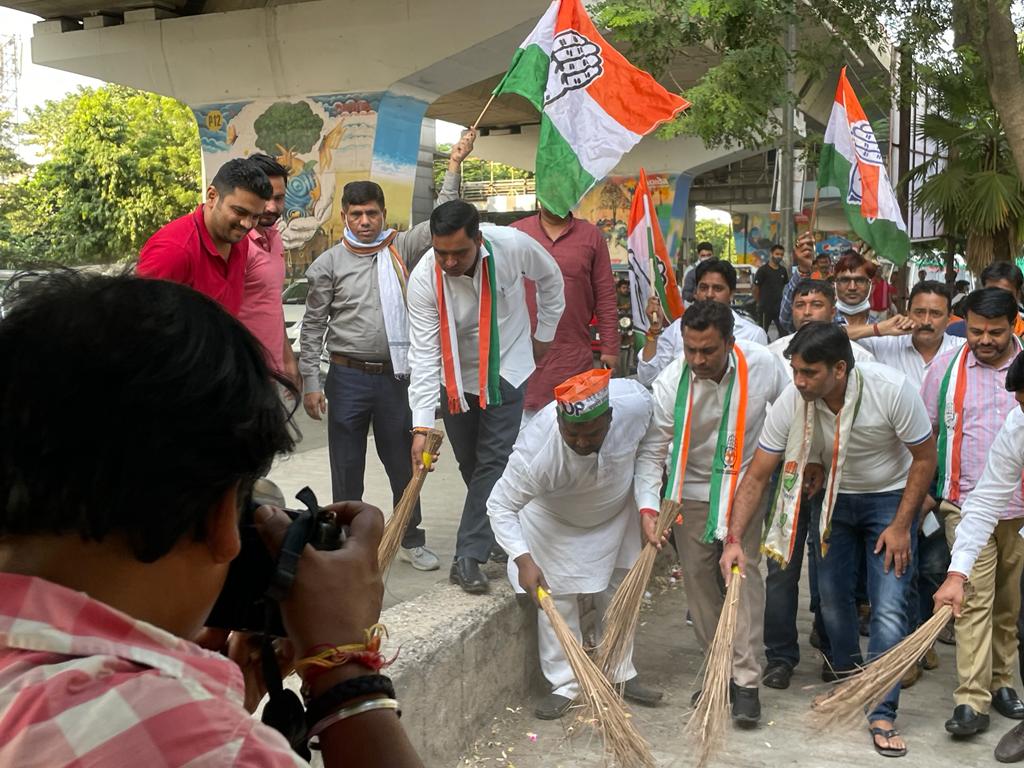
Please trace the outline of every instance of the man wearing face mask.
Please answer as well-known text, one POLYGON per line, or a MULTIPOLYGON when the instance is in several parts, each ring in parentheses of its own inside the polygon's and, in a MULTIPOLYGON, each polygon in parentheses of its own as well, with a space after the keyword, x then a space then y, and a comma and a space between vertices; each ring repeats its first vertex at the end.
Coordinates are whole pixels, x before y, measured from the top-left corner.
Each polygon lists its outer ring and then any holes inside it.
POLYGON ((837 303, 840 320, 851 326, 867 325, 869 321, 872 280, 877 270, 877 266, 852 249, 847 249, 835 264, 834 269, 837 303))
MULTIPOLYGON (((368 431, 372 422, 375 447, 389 477, 395 505, 412 477, 409 462, 411 415, 408 404, 409 363, 409 333, 405 294, 408 271, 430 246, 429 224, 425 221, 404 232, 384 228, 387 216, 383 189, 371 180, 346 183, 341 202, 347 228, 342 241, 318 257, 305 273, 310 283, 300 337, 300 369, 303 380, 303 404, 308 416, 319 421, 326 411, 328 419, 328 440, 334 501, 362 499, 368 431), (324 392, 320 383, 320 356, 325 346, 331 361, 324 392)), ((418 501, 402 541, 399 558, 418 570, 429 571, 439 568, 439 558, 427 548, 418 501)), ((452 149, 438 204, 458 197, 461 164, 471 151, 476 133, 469 131, 452 149)))
MULTIPOLYGON (((544 587, 578 639, 582 640, 578 596, 594 594, 598 611, 602 616, 617 586, 640 552, 640 520, 633 498, 636 452, 652 415, 651 397, 639 383, 626 379, 611 380, 611 370, 591 370, 571 378, 554 388, 555 402, 546 406, 522 431, 507 465, 486 503, 495 537, 509 557, 508 573, 515 590, 537 599, 537 587, 544 587)), ((538 636, 541 668, 553 691, 534 710, 539 719, 561 718, 578 696, 579 685, 545 614, 538 611, 538 636)), ((624 686, 624 697, 650 707, 663 696, 639 684, 629 651, 610 681, 624 686)))
POLYGON ((256 154, 249 157, 250 162, 260 168, 271 182, 272 194, 256 226, 249 232, 243 296, 239 319, 262 344, 266 351, 268 364, 274 370, 283 374, 295 383, 296 388, 302 388, 297 363, 285 330, 281 294, 284 283, 286 268, 283 245, 276 225, 284 208, 288 171, 269 155, 256 154))
POLYGON ((563 278, 555 260, 535 239, 512 228, 480 224, 478 209, 459 199, 437 207, 430 217, 432 248, 414 269, 409 280, 409 314, 411 331, 409 404, 412 410, 413 433, 411 455, 413 467, 422 467, 426 434, 435 422, 435 412, 440 404, 445 430, 467 489, 449 579, 471 595, 487 592, 489 582, 479 567, 491 557, 494 540, 487 514, 487 499, 504 469, 520 429, 526 383, 537 362, 546 355, 565 305, 563 278), (533 334, 523 286, 527 278, 536 284, 537 323, 533 334))
POLYGON ((207 190, 205 200, 195 211, 167 224, 151 236, 141 249, 136 270, 140 276, 168 280, 186 285, 220 303, 231 314, 237 317, 242 303, 246 260, 249 243, 247 235, 257 225, 272 194, 272 184, 260 168, 247 159, 235 159, 223 164, 207 190))

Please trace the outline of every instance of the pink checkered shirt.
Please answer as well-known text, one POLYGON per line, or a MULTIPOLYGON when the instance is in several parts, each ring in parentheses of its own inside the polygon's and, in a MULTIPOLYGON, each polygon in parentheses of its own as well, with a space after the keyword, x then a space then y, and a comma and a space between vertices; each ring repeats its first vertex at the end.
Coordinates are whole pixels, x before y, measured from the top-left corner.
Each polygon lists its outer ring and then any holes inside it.
POLYGON ((76 768, 142 766, 146 768, 250 766, 264 768, 294 768, 308 765, 293 753, 282 736, 249 715, 243 708, 243 681, 239 668, 223 657, 117 611, 85 595, 38 578, 0 573, 0 766, 55 768, 66 766, 76 768))
MULTIPOLYGON (((975 488, 985 468, 989 449, 1003 425, 1009 412, 1017 407, 1015 393, 1006 391, 1005 386, 1006 372, 1013 360, 1013 356, 997 369, 980 363, 972 352, 968 352, 966 393, 964 400, 964 435, 961 451, 960 502, 975 488)), ((938 429, 939 407, 938 398, 942 380, 953 358, 961 350, 955 349, 936 356, 927 371, 920 391, 934 428, 938 429)), ((1008 508, 1000 511, 1000 519, 1024 518, 1024 499, 1019 485, 1008 508)))

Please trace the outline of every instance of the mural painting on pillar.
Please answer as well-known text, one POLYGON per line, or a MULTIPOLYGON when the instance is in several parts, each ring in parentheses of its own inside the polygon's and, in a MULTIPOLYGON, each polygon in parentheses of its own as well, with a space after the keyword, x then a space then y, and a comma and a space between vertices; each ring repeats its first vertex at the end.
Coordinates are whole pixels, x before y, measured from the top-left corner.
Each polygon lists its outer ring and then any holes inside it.
MULTIPOLYGON (((607 240, 612 264, 624 268, 628 262, 627 253, 627 228, 632 198, 638 179, 634 176, 609 176, 594 186, 582 199, 574 211, 575 215, 596 224, 607 240)), ((689 189, 692 176, 685 174, 648 173, 648 184, 670 259, 674 259, 683 237, 689 189)))
POLYGON ((421 126, 427 102, 387 92, 320 95, 283 100, 262 100, 204 105, 193 109, 199 126, 206 180, 210 180, 227 160, 262 152, 272 156, 289 170, 284 213, 278 225, 292 270, 301 270, 341 238, 345 226, 340 204, 343 186, 350 181, 370 179, 380 184, 386 196, 388 225, 403 229, 410 225, 421 126))

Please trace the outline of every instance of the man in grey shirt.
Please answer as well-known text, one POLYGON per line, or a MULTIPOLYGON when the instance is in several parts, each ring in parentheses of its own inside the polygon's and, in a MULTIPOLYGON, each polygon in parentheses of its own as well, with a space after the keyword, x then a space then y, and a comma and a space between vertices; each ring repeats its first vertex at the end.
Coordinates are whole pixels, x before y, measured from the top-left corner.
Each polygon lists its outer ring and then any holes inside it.
MULTIPOLYGON (((432 244, 428 221, 401 232, 383 228, 386 218, 385 198, 380 186, 370 181, 356 181, 345 185, 341 203, 346 225, 343 240, 319 256, 306 271, 309 287, 301 331, 299 368, 303 379, 303 406, 310 417, 319 421, 325 412, 328 418, 328 440, 334 501, 363 499, 368 428, 372 422, 377 454, 386 469, 396 505, 411 477, 411 414, 408 402, 408 366, 409 332, 405 300, 405 285, 408 272, 432 244), (324 347, 331 361, 325 387, 321 390, 319 364, 324 347)), ((419 502, 404 535, 399 557, 421 571, 439 568, 438 557, 426 547, 419 502)), ((471 152, 476 134, 471 130, 453 147, 437 204, 459 198, 461 163, 471 152)))

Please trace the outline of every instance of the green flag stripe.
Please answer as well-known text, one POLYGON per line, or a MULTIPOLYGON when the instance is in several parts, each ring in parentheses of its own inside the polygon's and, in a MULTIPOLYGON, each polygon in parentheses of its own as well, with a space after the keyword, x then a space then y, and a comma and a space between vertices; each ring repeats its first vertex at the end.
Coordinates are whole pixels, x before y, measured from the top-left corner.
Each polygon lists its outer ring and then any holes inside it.
POLYGON ((878 218, 870 223, 861 213, 859 205, 852 205, 846 202, 848 195, 851 164, 832 144, 826 144, 822 147, 819 167, 818 188, 835 187, 840 190, 840 198, 846 213, 849 224, 855 233, 872 247, 878 254, 898 265, 904 264, 909 257, 909 238, 906 232, 899 229, 895 222, 878 218))
POLYGON ((548 77, 550 58, 538 45, 530 45, 524 48, 518 48, 504 77, 495 89, 493 94, 515 93, 528 100, 540 113, 543 109, 543 96, 548 77))
POLYGON ((485 238, 484 243, 488 256, 483 266, 485 273, 484 277, 488 280, 491 298, 490 339, 488 362, 487 400, 489 405, 502 405, 502 399, 500 384, 500 343, 498 317, 498 292, 496 280, 496 266, 494 262, 494 252, 490 243, 485 238))
POLYGON ((546 114, 542 114, 540 134, 536 160, 536 198, 546 209, 559 216, 565 216, 594 184, 597 180, 583 169, 573 149, 565 140, 546 114))

